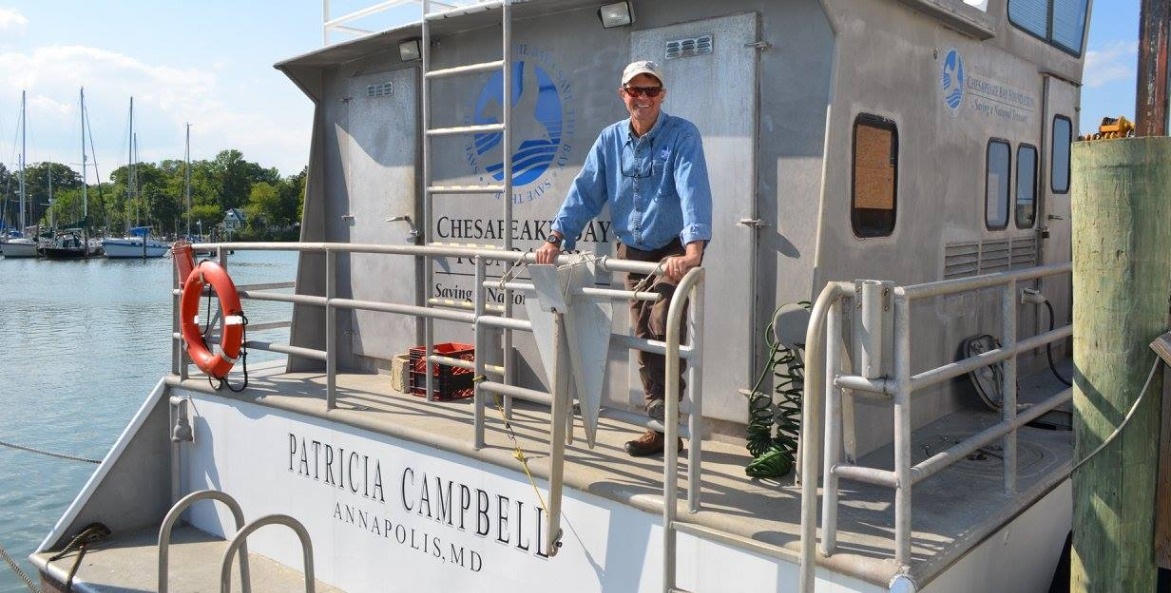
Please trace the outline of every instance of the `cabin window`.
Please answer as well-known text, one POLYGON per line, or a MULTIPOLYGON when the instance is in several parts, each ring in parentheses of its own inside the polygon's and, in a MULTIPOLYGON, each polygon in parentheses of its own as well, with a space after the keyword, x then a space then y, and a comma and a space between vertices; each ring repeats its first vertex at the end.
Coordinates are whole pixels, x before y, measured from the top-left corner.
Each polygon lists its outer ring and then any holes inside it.
POLYGON ((1051 156, 1050 162, 1051 170, 1051 191, 1056 194, 1065 194, 1069 192, 1071 171, 1070 167, 1072 140, 1072 121, 1067 117, 1060 115, 1054 117, 1052 129, 1051 156))
POLYGON ((1002 230, 1008 226, 1011 161, 1011 154, 1010 145, 1004 140, 994 139, 989 142, 987 150, 986 201, 986 227, 990 230, 1002 230))
POLYGON ((1008 9, 1010 20, 1014 25, 1075 56, 1081 56, 1088 9, 1088 0, 1009 0, 1008 9))
POLYGON ((1016 185, 1016 196, 1014 212, 1015 226, 1020 229, 1031 228, 1035 222, 1036 212, 1037 162, 1037 148, 1031 145, 1023 144, 1018 149, 1016 185))
POLYGON ((896 216, 898 141, 897 127, 893 121, 875 115, 861 114, 855 120, 853 155, 853 185, 851 217, 854 234, 859 237, 872 237, 889 236, 893 232, 896 216))

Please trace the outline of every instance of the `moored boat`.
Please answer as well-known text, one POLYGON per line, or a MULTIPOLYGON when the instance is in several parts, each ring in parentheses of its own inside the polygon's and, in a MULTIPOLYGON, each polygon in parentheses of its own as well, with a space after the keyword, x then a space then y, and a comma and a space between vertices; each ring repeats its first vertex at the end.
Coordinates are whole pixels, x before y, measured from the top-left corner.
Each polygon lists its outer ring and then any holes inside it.
MULTIPOLYGON (((289 344, 271 343, 250 334, 280 324, 227 310, 202 323, 244 325, 243 346, 288 354, 288 363, 227 375, 228 393, 190 367, 176 333, 173 363, 93 478, 32 558, 46 580, 60 587, 70 579, 68 562, 49 561, 96 520, 110 528, 110 543, 91 547, 73 579, 82 586, 158 590, 250 578, 229 563, 238 552, 289 590, 311 584, 355 593, 382 590, 765 591, 1034 592, 1050 587, 1070 528, 1072 439, 1064 409, 1072 393, 1055 378, 1069 375, 1069 168, 1090 2, 1052 3, 1034 19, 1010 18, 1008 4, 937 0, 653 1, 600 5, 576 0, 466 6, 289 60, 279 66, 318 105, 300 244, 218 244, 231 273, 231 251, 292 249, 301 255, 296 279, 279 285, 238 287, 245 313, 253 299, 292 304, 289 344), (680 317, 689 298, 686 338, 671 324, 662 340, 633 338, 621 309, 657 295, 618 289, 624 273, 657 274, 656 264, 614 258, 615 241, 607 218, 590 224, 557 269, 537 267, 525 250, 540 245, 598 130, 622 116, 614 91, 625 63, 651 58, 663 66, 668 111, 694 122, 702 135, 715 197, 715 231, 704 265, 683 278, 671 307, 680 317), (670 380, 664 423, 646 419, 631 348, 686 360, 687 389, 679 405, 670 380), (621 443, 649 426, 686 440, 682 454, 669 445, 660 458, 630 459, 621 443), (1053 304, 1057 328, 1042 323, 1041 302, 1053 304), (762 468, 774 449, 785 462, 762 468)), ((203 329, 190 302, 175 312, 187 336, 228 336, 227 327, 203 329)), ((203 297, 203 279, 177 288, 187 300, 203 297)))
POLYGON ((86 237, 83 230, 79 228, 59 230, 55 235, 52 245, 42 249, 42 255, 47 259, 59 260, 66 259, 81 259, 100 256, 102 252, 100 242, 95 239, 90 239, 86 237))
POLYGON ((151 237, 149 233, 149 227, 133 227, 130 231, 128 236, 117 238, 106 238, 101 240, 101 246, 105 256, 111 259, 133 259, 160 258, 169 253, 170 247, 169 243, 151 237))

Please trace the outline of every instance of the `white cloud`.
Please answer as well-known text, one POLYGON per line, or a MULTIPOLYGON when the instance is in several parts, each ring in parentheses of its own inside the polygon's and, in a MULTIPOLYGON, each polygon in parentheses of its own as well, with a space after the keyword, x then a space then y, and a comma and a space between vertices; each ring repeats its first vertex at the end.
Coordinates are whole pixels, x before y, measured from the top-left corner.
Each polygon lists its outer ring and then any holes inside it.
POLYGON ((23 33, 28 24, 28 19, 15 9, 0 8, 0 34, 9 35, 23 33))
POLYGON ((1137 41, 1114 41, 1105 44, 1104 48, 1091 50, 1086 53, 1085 69, 1083 79, 1084 84, 1088 87, 1097 88, 1112 84, 1134 80, 1137 61, 1137 41))
MULTIPOLYGON (((311 108, 288 114, 285 110, 267 111, 258 105, 264 96, 226 88, 216 70, 210 68, 153 64, 108 50, 74 45, 57 45, 37 48, 30 53, 0 51, 0 71, 14 73, 0 80, 0 96, 6 101, 27 88, 30 132, 29 158, 32 162, 50 160, 78 166, 80 146, 78 89, 84 85, 91 132, 102 178, 128 161, 128 98, 135 97, 135 124, 140 160, 149 162, 183 158, 184 123, 192 122, 192 159, 212 159, 219 150, 234 148, 242 151, 246 159, 266 167, 277 167, 286 175, 297 173, 307 159, 311 108)), ((298 93, 289 82, 290 94, 298 93)))

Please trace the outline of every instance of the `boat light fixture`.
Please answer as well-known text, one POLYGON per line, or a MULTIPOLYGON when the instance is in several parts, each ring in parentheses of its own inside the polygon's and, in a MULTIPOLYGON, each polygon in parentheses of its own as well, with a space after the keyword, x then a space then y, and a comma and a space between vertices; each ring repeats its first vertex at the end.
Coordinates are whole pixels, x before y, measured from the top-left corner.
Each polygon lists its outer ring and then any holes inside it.
POLYGON ((421 55, 420 40, 416 38, 404 41, 399 44, 399 48, 400 60, 404 62, 416 61, 421 59, 421 55))
POLYGON ((630 25, 633 23, 633 12, 629 2, 625 1, 604 5, 598 11, 598 16, 601 21, 602 25, 606 29, 630 25))

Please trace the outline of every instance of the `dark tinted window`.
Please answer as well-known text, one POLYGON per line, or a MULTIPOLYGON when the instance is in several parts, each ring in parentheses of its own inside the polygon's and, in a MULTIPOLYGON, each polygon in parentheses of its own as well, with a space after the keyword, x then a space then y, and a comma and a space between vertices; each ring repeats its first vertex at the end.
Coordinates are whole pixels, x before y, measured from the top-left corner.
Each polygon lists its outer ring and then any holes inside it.
POLYGON ((893 231, 896 217, 898 142, 897 128, 893 121, 876 116, 863 114, 856 119, 854 131, 851 220, 855 235, 859 237, 889 236, 893 231))
POLYGON ((1051 192, 1058 194, 1068 193, 1070 185, 1070 159, 1072 140, 1072 123, 1070 119, 1064 116, 1059 115, 1054 118, 1052 129, 1051 156, 1050 162, 1051 172, 1051 192))
POLYGON ((1016 185, 1016 195, 1014 213, 1015 226, 1022 229, 1031 228, 1035 222, 1036 214, 1037 162, 1037 149, 1030 145, 1021 145, 1018 149, 1016 185))
POLYGON ((1009 0, 1008 9, 1010 20, 1016 26, 1070 53, 1080 56, 1082 52, 1082 47, 1087 17, 1088 0, 1009 0))
POLYGON ((1002 140, 993 140, 988 143, 987 154, 986 191, 986 227, 991 230, 998 230, 1006 228, 1008 224, 1011 163, 1010 145, 1002 140))

